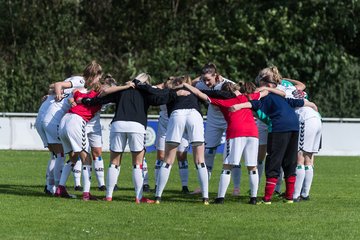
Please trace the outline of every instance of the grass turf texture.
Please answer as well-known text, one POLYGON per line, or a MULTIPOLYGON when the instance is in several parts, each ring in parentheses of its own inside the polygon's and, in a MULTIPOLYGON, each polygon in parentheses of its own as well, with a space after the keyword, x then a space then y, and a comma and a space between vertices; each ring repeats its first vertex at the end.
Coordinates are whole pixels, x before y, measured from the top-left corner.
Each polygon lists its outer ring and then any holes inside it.
MULTIPOLYGON (((171 175, 163 195, 163 200, 160 205, 135 204, 131 173, 130 154, 125 154, 118 183, 121 190, 114 192, 114 202, 82 202, 81 193, 73 191, 73 179, 71 175, 68 181, 69 192, 77 195, 79 199, 63 199, 46 196, 43 193, 45 168, 49 154, 45 152, 29 151, 0 151, 0 239, 172 239, 287 239, 359 239, 360 210, 359 175, 360 157, 316 157, 315 174, 310 201, 291 204, 286 204, 274 199, 272 205, 259 205, 255 206, 247 204, 248 175, 243 166, 240 198, 231 196, 233 186, 230 184, 224 205, 214 205, 204 206, 201 202, 201 196, 184 195, 180 193, 181 187, 177 165, 172 168, 171 175)), ((217 155, 210 187, 210 197, 212 201, 216 196, 221 165, 221 156, 217 155)), ((192 190, 198 186, 194 165, 189 163, 189 189, 192 190)), ((153 181, 155 154, 147 154, 151 187, 155 186, 153 181)), ((102 199, 104 193, 96 190, 96 179, 93 174, 92 187, 92 194, 102 199)), ((109 154, 104 152, 105 169, 107 169, 109 154)), ((263 196, 264 178, 259 191, 259 196, 263 196)), ((145 197, 153 197, 153 193, 145 193, 145 197)))

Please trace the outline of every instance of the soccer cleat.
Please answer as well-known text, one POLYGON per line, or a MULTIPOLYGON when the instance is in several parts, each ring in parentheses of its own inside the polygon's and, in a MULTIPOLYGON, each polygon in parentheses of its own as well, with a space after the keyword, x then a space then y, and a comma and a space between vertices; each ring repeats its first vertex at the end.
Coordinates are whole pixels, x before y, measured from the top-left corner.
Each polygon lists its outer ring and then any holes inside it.
POLYGON ((310 196, 305 197, 301 196, 300 195, 301 200, 308 201, 310 200, 310 196))
POLYGON ((54 194, 52 192, 47 189, 47 185, 45 185, 44 192, 46 195, 52 196, 54 194))
POLYGON ((284 197, 284 193, 278 191, 274 191, 274 194, 273 195, 278 198, 283 198, 284 197))
POLYGON ((106 187, 107 186, 103 185, 97 188, 99 189, 97 190, 102 191, 106 191, 106 187))
POLYGON ((97 201, 98 199, 90 194, 90 192, 83 192, 83 194, 82 198, 84 201, 88 201, 92 200, 93 201, 97 201))
POLYGON ((187 186, 182 186, 182 191, 180 191, 184 194, 189 194, 190 192, 187 186))
POLYGON ((189 193, 193 195, 202 193, 201 188, 196 188, 193 192, 189 193))
POLYGON ((149 184, 144 184, 143 187, 143 192, 150 192, 150 188, 149 184))
POLYGON ((291 204, 294 203, 293 199, 286 199, 286 198, 282 201, 287 204, 291 204))
POLYGON ((256 204, 272 205, 271 204, 271 200, 266 200, 262 199, 261 201, 256 204))
POLYGON ((220 197, 219 197, 214 200, 214 204, 224 204, 224 198, 220 197))
POLYGON ((293 202, 296 203, 300 202, 302 200, 300 196, 298 197, 293 199, 293 202))
POLYGON ((103 198, 103 201, 111 202, 112 201, 112 197, 107 197, 103 198))
POLYGON ((203 204, 205 205, 209 205, 209 199, 207 198, 203 198, 203 204))
POLYGON ((234 188, 232 195, 235 196, 239 196, 240 194, 240 189, 238 188, 234 188))
POLYGON ((248 203, 252 205, 256 205, 257 203, 257 198, 255 197, 250 197, 250 199, 248 203))
POLYGON ((155 203, 155 201, 144 197, 143 197, 140 199, 136 198, 135 201, 136 204, 144 203, 151 204, 155 203))
POLYGON ((74 195, 70 195, 67 191, 65 187, 61 185, 59 185, 56 190, 54 195, 55 197, 70 198, 76 198, 76 196, 74 195))
POLYGON ((79 186, 75 186, 74 189, 76 191, 82 191, 83 190, 82 186, 78 185, 79 186))
POLYGON ((116 183, 113 190, 114 191, 118 191, 119 189, 116 183))
POLYGON ((161 202, 161 197, 155 197, 155 204, 160 204, 161 202))

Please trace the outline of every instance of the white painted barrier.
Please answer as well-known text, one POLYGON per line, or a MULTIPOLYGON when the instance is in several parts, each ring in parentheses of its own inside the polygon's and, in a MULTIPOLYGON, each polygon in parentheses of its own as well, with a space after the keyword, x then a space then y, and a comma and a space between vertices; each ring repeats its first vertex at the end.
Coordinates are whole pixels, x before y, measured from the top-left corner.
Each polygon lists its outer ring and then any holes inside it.
MULTIPOLYGON (((325 118, 323 120, 323 129, 322 148, 319 155, 348 156, 360 156, 360 119, 347 119, 325 118)), ((36 114, 12 113, 0 113, 0 149, 29 150, 44 150, 43 146, 34 126, 36 114)), ((110 123, 113 115, 106 114, 101 116, 101 120, 103 131, 103 151, 109 151, 109 139, 110 123)), ((149 128, 149 141, 148 145, 153 144, 154 136, 153 137, 154 132, 152 128, 149 128)), ((150 116, 148 118, 157 119, 157 116, 150 116)))

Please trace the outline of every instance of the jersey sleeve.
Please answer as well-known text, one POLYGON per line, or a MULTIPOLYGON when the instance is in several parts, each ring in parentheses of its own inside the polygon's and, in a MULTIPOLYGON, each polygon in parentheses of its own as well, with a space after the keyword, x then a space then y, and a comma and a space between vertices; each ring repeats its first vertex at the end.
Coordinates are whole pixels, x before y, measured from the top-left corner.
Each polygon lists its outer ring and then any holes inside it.
POLYGON ((71 81, 72 87, 73 88, 80 88, 84 87, 85 83, 85 81, 83 77, 81 76, 74 76, 67 79, 70 83, 71 81))

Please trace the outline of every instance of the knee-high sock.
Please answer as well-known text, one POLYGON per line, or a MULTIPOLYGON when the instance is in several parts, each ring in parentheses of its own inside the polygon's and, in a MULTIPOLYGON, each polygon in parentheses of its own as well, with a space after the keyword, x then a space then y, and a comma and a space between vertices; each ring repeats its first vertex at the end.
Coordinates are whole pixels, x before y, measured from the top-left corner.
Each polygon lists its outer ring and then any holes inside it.
POLYGON ((188 161, 186 160, 182 161, 179 161, 178 163, 179 169, 179 173, 182 185, 183 186, 188 186, 188 161))
POLYGON ((241 169, 241 164, 237 165, 236 165, 233 167, 231 172, 234 185, 234 188, 236 188, 240 189, 241 175, 242 174, 241 169))
POLYGON ((172 165, 166 163, 162 163, 162 165, 159 171, 158 181, 157 185, 156 192, 155 196, 157 197, 161 197, 164 189, 166 185, 169 178, 170 173, 172 166, 172 165))
POLYGON ((259 184, 260 186, 262 176, 264 171, 264 161, 258 161, 257 169, 258 169, 259 180, 259 184))
POLYGON ((208 172, 205 163, 199 163, 201 164, 196 164, 196 168, 198 172, 198 178, 199 182, 202 192, 202 197, 204 198, 208 198, 208 183, 209 185, 208 176, 208 172))
POLYGON ((133 166, 132 177, 133 183, 135 191, 135 196, 137 199, 141 199, 142 197, 143 179, 143 173, 141 167, 141 165, 135 165, 133 166))
POLYGON ((158 184, 159 172, 162 165, 163 161, 159 160, 156 160, 155 165, 155 186, 159 185, 158 184))
POLYGON ((264 200, 266 201, 270 201, 276 185, 276 183, 278 179, 276 178, 267 178, 266 181, 265 189, 265 193, 264 200))
POLYGON ((275 191, 280 192, 281 192, 281 187, 284 175, 283 169, 281 168, 280 174, 277 180, 276 187, 275 186, 275 191))
POLYGON ((80 159, 78 159, 78 160, 73 168, 73 170, 74 182, 75 186, 81 186, 81 177, 82 167, 82 163, 80 159))
POLYGON ((286 185, 285 198, 289 200, 292 200, 293 199, 294 189, 296 178, 296 176, 290 176, 286 178, 285 179, 286 185))
POLYGON ((93 160, 93 164, 97 181, 98 183, 98 187, 105 185, 104 174, 104 162, 101 156, 94 158, 93 160))
POLYGON ((92 169, 90 165, 83 165, 82 169, 83 183, 83 192, 90 192, 91 182, 91 173, 92 169))
POLYGON ((231 176, 231 170, 225 170, 223 169, 221 173, 220 178, 218 190, 218 198, 225 198, 226 192, 230 182, 231 176))
POLYGON ((304 165, 298 165, 296 171, 296 176, 295 187, 293 197, 293 199, 295 199, 299 197, 303 186, 305 175, 305 169, 304 165))
POLYGON ((114 188, 117 183, 119 174, 120 174, 120 166, 114 165, 115 164, 110 164, 107 175, 107 179, 106 183, 107 183, 106 197, 110 197, 112 198, 114 188))
POLYGON ((148 165, 146 159, 146 158, 143 159, 142 170, 143 178, 143 182, 144 186, 146 183, 148 186, 149 182, 148 167, 148 165))
POLYGON ((69 176, 72 171, 73 168, 75 164, 74 164, 69 160, 64 166, 61 173, 61 177, 59 183, 59 185, 64 186, 66 186, 66 183, 69 176))
POLYGON ((54 177, 55 185, 58 186, 59 184, 62 173, 62 172, 64 165, 65 158, 64 153, 58 153, 60 154, 56 154, 56 156, 54 168, 54 177))
POLYGON ((250 171, 249 172, 249 176, 250 192, 250 196, 253 197, 257 197, 258 188, 259 184, 259 177, 257 169, 256 170, 250 171))
MULTIPOLYGON (((54 185, 54 171, 55 159, 57 158, 53 157, 48 161, 48 163, 46 171, 46 185, 49 186, 54 185)), ((53 156, 52 153, 51 155, 53 156)))
POLYGON ((313 166, 309 165, 308 165, 306 166, 305 167, 305 177, 303 185, 303 189, 301 195, 304 197, 308 197, 309 195, 309 194, 313 179, 313 173, 314 175, 313 168, 314 170, 313 166))
POLYGON ((216 148, 208 148, 206 149, 205 150, 205 163, 207 168, 208 174, 208 179, 210 180, 214 163, 214 161, 216 153, 216 148))

